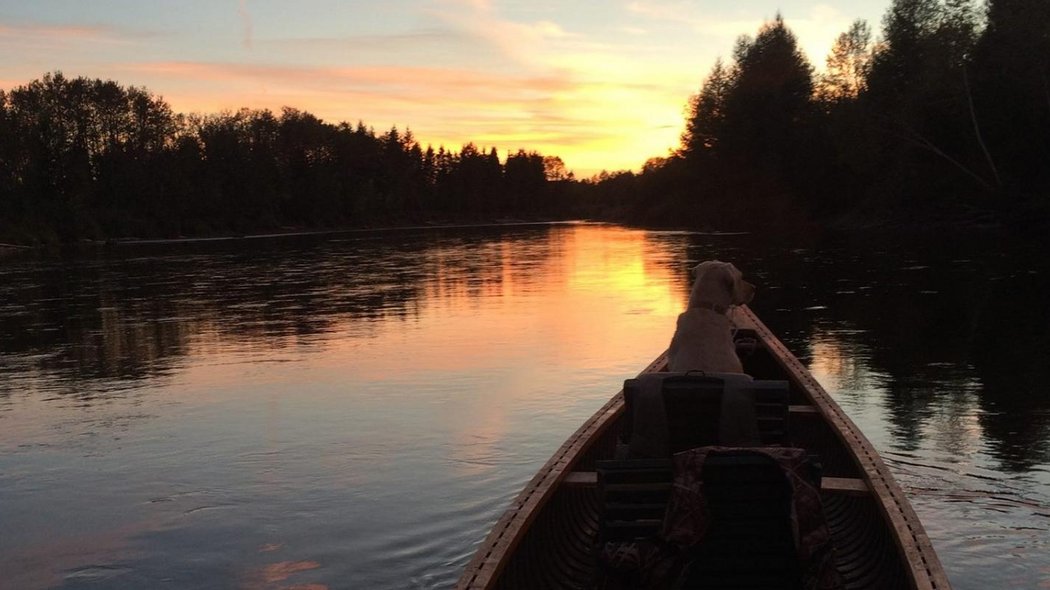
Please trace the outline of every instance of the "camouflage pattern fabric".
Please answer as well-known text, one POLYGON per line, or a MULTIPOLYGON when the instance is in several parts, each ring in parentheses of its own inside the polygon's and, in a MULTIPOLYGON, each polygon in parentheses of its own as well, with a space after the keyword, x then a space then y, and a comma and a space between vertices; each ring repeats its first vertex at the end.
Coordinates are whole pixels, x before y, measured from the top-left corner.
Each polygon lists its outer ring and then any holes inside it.
POLYGON ((607 543, 601 549, 601 561, 606 573, 600 586, 608 590, 674 588, 687 565, 691 555, 704 539, 709 523, 708 509, 704 496, 702 476, 704 463, 713 454, 755 454, 771 458, 781 469, 791 489, 791 520, 793 537, 802 573, 802 587, 806 590, 840 590, 844 584, 835 566, 829 530, 824 517, 819 491, 809 480, 807 454, 804 449, 772 447, 754 448, 702 447, 675 454, 673 486, 661 530, 654 538, 627 543, 607 543))

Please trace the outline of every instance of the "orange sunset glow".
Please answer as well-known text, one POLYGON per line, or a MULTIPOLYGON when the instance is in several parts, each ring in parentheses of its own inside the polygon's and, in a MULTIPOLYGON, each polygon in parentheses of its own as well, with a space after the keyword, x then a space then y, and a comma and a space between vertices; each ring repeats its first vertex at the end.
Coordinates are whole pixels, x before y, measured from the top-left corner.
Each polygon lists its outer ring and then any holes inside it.
POLYGON ((718 56, 727 56, 737 35, 753 30, 782 9, 813 64, 821 66, 834 38, 856 17, 876 22, 887 2, 875 0, 853 0, 833 6, 809 0, 787 6, 765 0, 738 7, 697 1, 679 2, 656 0, 578 5, 544 2, 521 5, 493 0, 399 0, 380 4, 313 0, 295 5, 249 0, 171 5, 107 0, 88 4, 10 3, 0 8, 0 88, 15 88, 50 71, 108 79, 145 88, 163 97, 178 112, 212 113, 244 107, 279 111, 284 105, 308 111, 330 122, 362 122, 381 131, 394 126, 410 129, 421 144, 456 149, 469 142, 505 153, 522 149, 560 156, 580 178, 605 170, 638 169, 650 157, 664 156, 679 144, 685 106, 718 56))

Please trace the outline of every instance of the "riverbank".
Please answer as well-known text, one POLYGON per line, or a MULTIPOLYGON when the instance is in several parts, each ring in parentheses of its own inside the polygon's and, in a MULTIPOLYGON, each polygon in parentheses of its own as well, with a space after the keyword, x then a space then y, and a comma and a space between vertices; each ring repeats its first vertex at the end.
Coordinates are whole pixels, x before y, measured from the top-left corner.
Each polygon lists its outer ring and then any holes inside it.
POLYGON ((445 220, 430 223, 322 229, 284 228, 256 233, 166 237, 137 237, 133 236, 105 239, 83 239, 70 244, 41 243, 31 246, 8 244, 0 244, 0 258, 22 253, 81 247, 92 248, 116 248, 136 246, 151 246, 234 243, 242 241, 318 236, 335 236, 377 232, 415 231, 424 230, 453 230, 474 228, 544 226, 570 224, 606 224, 597 220, 581 219, 503 219, 485 220, 478 222, 452 222, 445 220))
POLYGON ((114 246, 192 243, 218 242, 313 236, 335 235, 387 231, 409 231, 427 229, 460 229, 505 226, 524 226, 581 223, 591 223, 584 220, 560 220, 538 221, 512 220, 496 220, 488 222, 468 223, 426 223, 422 224, 348 228, 342 229, 308 230, 289 229, 285 231, 268 232, 255 234, 202 237, 185 237, 158 239, 125 238, 90 242, 97 245, 114 246))
POLYGON ((92 248, 103 248, 133 246, 217 243, 315 236, 335 236, 373 232, 412 231, 430 229, 456 229, 590 223, 604 223, 606 222, 577 219, 528 220, 524 219, 496 219, 486 221, 458 222, 445 220, 429 222, 385 225, 381 224, 339 228, 316 229, 285 227, 276 230, 245 234, 240 233, 199 236, 180 236, 168 238, 143 238, 134 236, 105 239, 83 239, 73 243, 40 242, 33 245, 10 244, 0 243, 0 259, 6 255, 74 246, 82 246, 92 248))
POLYGON ((804 239, 847 235, 871 240, 906 241, 928 239, 932 237, 1001 236, 1019 240, 1044 242, 1050 226, 1045 210, 1033 211, 1026 215, 1003 216, 984 209, 954 209, 950 211, 923 211, 887 213, 883 211, 853 211, 818 221, 801 213, 759 221, 754 216, 727 217, 717 224, 704 222, 696 215, 681 215, 671 219, 659 215, 637 220, 628 219, 623 213, 571 219, 527 219, 523 218, 406 220, 374 221, 352 226, 315 228, 303 226, 285 226, 258 230, 252 233, 228 232, 204 235, 180 235, 172 237, 132 236, 86 239, 70 242, 56 241, 55 236, 26 238, 29 243, 0 242, 0 259, 26 252, 84 247, 114 247, 146 245, 208 243, 351 234, 367 232, 507 226, 518 226, 581 222, 610 223, 641 228, 717 234, 747 233, 769 238, 804 239))

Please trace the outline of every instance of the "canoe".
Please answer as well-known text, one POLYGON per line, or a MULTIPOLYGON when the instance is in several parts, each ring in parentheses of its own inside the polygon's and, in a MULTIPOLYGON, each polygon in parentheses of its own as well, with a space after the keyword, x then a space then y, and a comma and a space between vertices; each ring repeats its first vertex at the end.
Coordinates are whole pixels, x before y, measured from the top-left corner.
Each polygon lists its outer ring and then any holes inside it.
MULTIPOLYGON (((745 305, 731 310, 739 341, 750 340, 754 350, 743 359, 745 372, 758 380, 781 380, 786 383, 787 397, 784 446, 802 448, 820 458, 819 496, 831 541, 834 564, 845 589, 936 590, 950 589, 949 581, 919 519, 892 474, 868 440, 801 363, 745 305)), ((592 588, 599 565, 596 546, 603 521, 603 506, 596 472, 613 458, 627 422, 623 389, 568 438, 512 502, 478 548, 456 585, 459 590, 502 588, 592 588)), ((666 352, 644 369, 640 375, 666 370, 666 352)))

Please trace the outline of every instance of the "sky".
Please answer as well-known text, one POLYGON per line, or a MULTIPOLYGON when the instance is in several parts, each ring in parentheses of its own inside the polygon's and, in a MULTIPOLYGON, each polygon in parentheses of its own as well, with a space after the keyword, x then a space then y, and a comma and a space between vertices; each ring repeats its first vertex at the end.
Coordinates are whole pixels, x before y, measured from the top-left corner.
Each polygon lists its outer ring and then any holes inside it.
POLYGON ((410 129, 419 143, 458 150, 467 142, 505 154, 522 149, 560 156, 579 178, 604 170, 639 169, 648 158, 665 156, 679 144, 689 97, 697 92, 717 57, 729 58, 736 37, 754 33, 780 11, 816 70, 821 70, 834 39, 857 18, 866 19, 877 33, 890 0, 735 0, 382 0, 377 2, 321 0, 0 0, 0 88, 9 90, 53 71, 145 87, 163 98, 178 112, 214 113, 243 107, 279 110, 285 105, 310 112, 331 123, 362 121, 378 131, 410 129))

